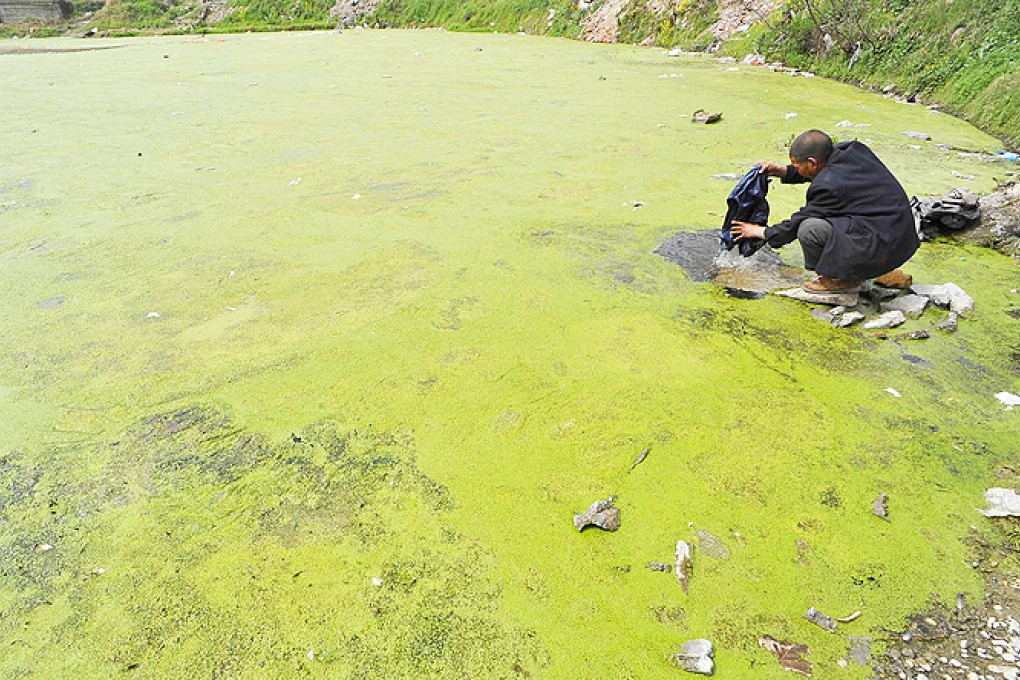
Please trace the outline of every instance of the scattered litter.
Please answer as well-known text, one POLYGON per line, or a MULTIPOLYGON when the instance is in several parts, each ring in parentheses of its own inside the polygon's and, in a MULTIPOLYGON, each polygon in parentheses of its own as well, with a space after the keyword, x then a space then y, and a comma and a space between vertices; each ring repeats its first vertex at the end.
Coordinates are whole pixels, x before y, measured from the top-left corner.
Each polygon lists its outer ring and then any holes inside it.
POLYGON ((929 134, 921 132, 913 131, 906 131, 902 134, 911 138, 926 141, 930 141, 931 137, 929 134))
POLYGON ((1013 406, 1020 405, 1020 395, 1010 393, 1005 391, 994 394, 994 396, 1003 404, 1007 406, 1007 410, 1012 410, 1013 406))
POLYGON ((713 675, 714 669, 714 652, 712 643, 706 639, 695 639, 682 643, 680 651, 671 656, 675 666, 689 672, 704 675, 713 675))
POLYGON ((585 512, 574 515, 574 525, 580 533, 586 526, 594 525, 606 531, 616 531, 619 527, 619 508, 612 507, 617 497, 612 494, 607 500, 598 500, 591 504, 585 512))
POLYGON ((690 545, 680 539, 676 545, 674 571, 675 576, 685 595, 688 591, 689 583, 692 573, 692 555, 690 545))
POLYGON ((844 120, 835 124, 835 127, 840 128, 862 128, 871 127, 871 124, 865 123, 853 123, 849 120, 844 120))
POLYGON ((639 208, 644 206, 646 202, 640 201, 633 201, 628 204, 631 206, 633 211, 635 211, 639 208))
POLYGON ((628 472, 632 471, 635 467, 645 460, 650 452, 650 447, 647 447, 641 451, 633 462, 628 470, 628 472))
POLYGON ((36 547, 36 551, 41 552, 47 552, 52 550, 53 546, 47 543, 43 543, 36 547))
POLYGON ((830 632, 834 632, 836 629, 836 623, 832 618, 813 607, 810 607, 802 617, 821 628, 830 632))
POLYGON ((706 111, 702 109, 698 109, 692 114, 691 119, 693 123, 704 124, 709 124, 717 122, 722 118, 722 112, 714 112, 706 111))
POLYGON ((806 645, 778 640, 769 635, 765 635, 759 639, 759 645, 775 655, 784 669, 810 677, 812 673, 812 664, 801 657, 810 652, 806 645))
POLYGON ((1004 488, 997 487, 987 489, 984 495, 986 501, 989 507, 987 510, 979 510, 984 516, 991 517, 1020 516, 1020 497, 1015 490, 1004 488))
POLYGON ((892 328, 899 326, 906 322, 906 318, 903 312, 898 310, 886 312, 871 320, 863 324, 862 328, 870 330, 892 328))
POLYGON ((967 181, 971 181, 975 179, 975 175, 961 173, 955 170, 951 170, 951 174, 955 177, 967 181))
POLYGON ((878 517, 889 522, 888 511, 888 496, 883 492, 877 497, 873 503, 873 513, 878 517))
POLYGON ((859 618, 862 614, 861 610, 857 610, 852 613, 844 617, 838 618, 835 620, 840 623, 849 623, 859 618))
POLYGON ((680 78, 681 76, 680 74, 672 73, 670 74, 664 74, 657 76, 661 79, 680 78))
POLYGON ((371 580, 372 584, 377 587, 381 587, 383 584, 383 579, 378 577, 373 577, 371 580))
POLYGON ((683 52, 680 48, 674 48, 676 49, 669 50, 666 54, 666 56, 673 57, 677 57, 682 56, 683 52))
POLYGON ((893 396, 897 398, 901 398, 901 394, 896 390, 893 388, 889 387, 884 390, 885 391, 893 396))
POLYGON ((295 186, 301 183, 303 178, 299 177, 289 182, 289 186, 295 186))
POLYGON ((661 572, 668 572, 672 571, 672 566, 668 564, 656 561, 651 562, 647 563, 646 567, 651 570, 661 572))
POLYGON ((92 570, 91 575, 98 576, 102 575, 106 573, 106 569, 104 568, 97 568, 97 569, 92 570))
POLYGON ((1003 160, 1007 161, 1016 162, 1020 161, 1020 154, 1003 150, 999 150, 993 157, 997 160, 1003 160))
POLYGON ((796 118, 798 114, 795 112, 790 112, 785 114, 785 119, 788 120, 794 118, 796 118))
POLYGON ((897 334, 898 335, 893 336, 893 340, 899 341, 904 340, 919 340, 928 339, 932 336, 928 329, 919 329, 910 332, 897 334))
POLYGON ((763 55, 751 53, 745 56, 741 62, 742 63, 747 65, 762 66, 766 64, 765 58, 763 55))
POLYGON ((147 318, 160 318, 160 314, 158 312, 152 311, 154 312, 150 312, 147 314, 147 318))
POLYGON ((719 174, 711 175, 710 179, 717 180, 729 180, 733 181, 741 179, 742 175, 734 173, 723 173, 719 174))

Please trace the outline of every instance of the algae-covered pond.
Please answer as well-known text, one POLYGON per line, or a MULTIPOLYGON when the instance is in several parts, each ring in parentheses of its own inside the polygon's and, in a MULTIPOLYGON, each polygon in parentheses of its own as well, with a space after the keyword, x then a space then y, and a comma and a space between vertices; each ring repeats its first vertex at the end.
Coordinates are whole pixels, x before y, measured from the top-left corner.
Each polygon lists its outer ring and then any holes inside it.
MULTIPOLYGON (((688 638, 712 639, 720 678, 788 677, 757 641, 765 634, 808 644, 816 677, 867 677, 867 668, 840 664, 851 636, 882 637, 932 601, 980 591, 961 539, 981 521, 982 492, 1016 461, 1020 417, 992 396, 1018 388, 1020 278, 1016 263, 992 251, 928 243, 906 268, 921 283, 957 282, 977 299, 977 311, 957 332, 907 346, 819 323, 793 300, 732 300, 652 252, 673 233, 717 227, 732 183, 708 178, 783 157, 792 135, 811 127, 868 141, 913 194, 937 194, 959 184, 987 191, 1003 169, 935 146, 994 151, 995 141, 959 120, 829 82, 636 48, 500 35, 357 31, 338 33, 19 43, 54 51, 0 55, 0 328, 0 676, 9 677, 657 678, 678 675, 666 657, 688 638), (571 516, 613 493, 622 512, 619 532, 575 531, 571 516), (695 546, 690 593, 645 563, 670 561, 680 539, 695 546), (835 616, 864 612, 831 635, 800 618, 809 605, 835 616), (697 107, 724 111, 720 124, 695 127, 687 118, 697 107), (888 493, 890 523, 872 515, 872 500, 888 493), (905 130, 925 131, 932 143, 906 138, 905 130), (844 118, 869 128, 834 128, 844 118)), ((800 206, 804 188, 777 186, 769 193, 777 218, 800 206)), ((934 312, 904 328, 929 326, 934 312)))

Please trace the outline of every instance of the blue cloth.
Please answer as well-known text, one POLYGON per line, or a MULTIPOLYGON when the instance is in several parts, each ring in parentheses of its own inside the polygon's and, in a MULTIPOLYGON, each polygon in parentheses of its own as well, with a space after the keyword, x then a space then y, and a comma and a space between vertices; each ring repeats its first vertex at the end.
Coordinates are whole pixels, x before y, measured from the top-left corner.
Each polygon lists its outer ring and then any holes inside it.
POLYGON ((767 226, 770 208, 766 198, 769 181, 767 174, 759 172, 760 166, 756 165, 741 178, 727 199, 728 208, 720 234, 722 247, 729 251, 738 244, 740 254, 745 257, 749 257, 759 250, 765 243, 765 239, 743 239, 737 243, 729 231, 733 221, 738 221, 767 226))

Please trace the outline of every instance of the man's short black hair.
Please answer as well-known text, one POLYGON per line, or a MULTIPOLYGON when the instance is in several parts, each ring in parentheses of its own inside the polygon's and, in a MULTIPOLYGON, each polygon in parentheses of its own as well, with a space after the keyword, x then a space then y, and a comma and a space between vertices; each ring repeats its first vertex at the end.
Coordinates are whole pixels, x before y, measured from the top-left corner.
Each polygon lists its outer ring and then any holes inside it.
POLYGON ((812 157, 821 165, 825 165, 833 150, 833 141, 826 133, 816 129, 812 129, 803 133, 796 138, 790 148, 790 157, 800 162, 812 157))

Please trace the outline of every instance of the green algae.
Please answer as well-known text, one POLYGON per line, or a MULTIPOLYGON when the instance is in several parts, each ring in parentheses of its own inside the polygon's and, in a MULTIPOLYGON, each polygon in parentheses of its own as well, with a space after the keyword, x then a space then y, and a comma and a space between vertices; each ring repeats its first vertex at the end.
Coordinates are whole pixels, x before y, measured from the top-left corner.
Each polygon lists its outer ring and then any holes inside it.
MULTIPOLYGON (((1015 262, 987 250, 928 243, 907 267, 919 282, 955 281, 977 298, 977 312, 958 332, 908 346, 822 325, 789 300, 732 301, 651 252, 672 232, 715 227, 729 184, 708 177, 783 156, 791 135, 813 126, 868 140, 914 194, 940 193, 957 183, 953 170, 975 175, 974 188, 989 189, 1002 169, 903 137, 912 128, 960 148, 993 149, 995 141, 955 119, 827 82, 639 50, 524 37, 366 32, 126 40, 118 51, 5 56, 2 142, 10 158, 0 177, 0 320, 5 330, 0 431, 3 565, 0 672, 53 677, 301 676, 662 677, 675 673, 665 656, 686 638, 714 639, 719 671, 730 677, 784 677, 756 640, 763 634, 807 643, 819 677, 864 677, 864 669, 837 667, 849 644, 799 619, 809 605, 835 616, 865 611, 845 633, 881 635, 940 594, 978 589, 963 543, 994 467, 1015 462, 1018 420, 991 396, 1018 386, 1015 262), (570 514, 617 493, 621 531, 575 533, 570 514), (690 595, 644 563, 670 560, 678 538, 697 547, 690 595), (685 116, 698 107, 724 110, 723 123, 693 127, 685 116), (731 553, 725 560, 698 551, 698 530, 715 536, 731 553), (870 514, 879 492, 890 495, 890 523, 870 514), (650 457, 628 475, 631 460, 650 445, 650 457), (833 129, 846 117, 871 128, 833 129), (62 295, 58 309, 36 306, 62 295)), ((800 205, 803 188, 776 186, 770 194, 777 217, 800 205)), ((931 311, 907 331, 941 318, 931 311)))

